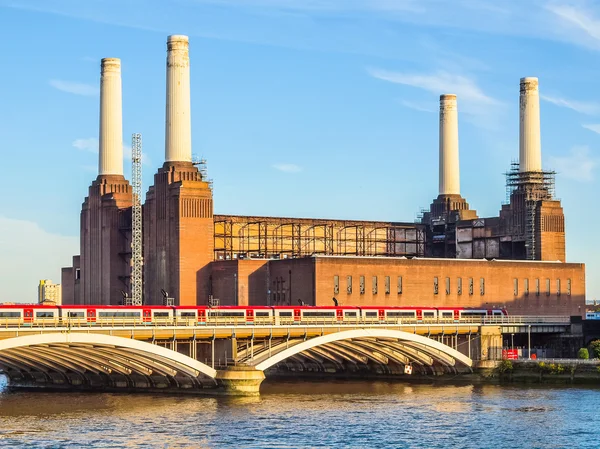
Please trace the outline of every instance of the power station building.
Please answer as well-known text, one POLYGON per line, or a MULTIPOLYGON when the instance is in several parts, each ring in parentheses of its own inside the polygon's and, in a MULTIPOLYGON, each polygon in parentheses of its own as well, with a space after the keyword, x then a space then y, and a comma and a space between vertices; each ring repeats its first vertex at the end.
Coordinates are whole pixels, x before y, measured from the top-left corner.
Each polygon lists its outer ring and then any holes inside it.
MULTIPOLYGON (((515 314, 582 315, 585 310, 585 265, 566 262, 564 214, 559 200, 554 197, 554 172, 542 170, 538 78, 520 79, 520 128, 519 163, 512 165, 507 175, 508 200, 495 217, 479 217, 460 193, 457 97, 446 93, 440 97, 439 138, 439 194, 418 223, 221 215, 213 215, 212 183, 192 159, 189 48, 188 36, 172 35, 167 41, 165 156, 143 203, 144 304, 161 304, 170 297, 175 305, 287 305, 292 304, 319 305, 348 305, 505 307, 515 314)), ((63 303, 119 305, 131 290, 132 188, 123 176, 121 84, 119 59, 102 59, 101 70, 99 171, 82 206, 80 255, 73 258, 73 267, 63 268, 63 303)))

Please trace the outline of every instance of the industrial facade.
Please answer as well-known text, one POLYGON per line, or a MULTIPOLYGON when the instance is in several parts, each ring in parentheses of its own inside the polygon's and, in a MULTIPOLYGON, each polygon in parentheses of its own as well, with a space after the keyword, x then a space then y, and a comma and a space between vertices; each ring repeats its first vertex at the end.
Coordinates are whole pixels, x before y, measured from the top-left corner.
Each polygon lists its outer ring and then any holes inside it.
MULTIPOLYGON (((186 36, 173 35, 167 40, 165 162, 155 175, 143 206, 144 303, 161 304, 167 298, 180 305, 204 305, 212 298, 222 304, 292 304, 331 305, 334 297, 340 304, 451 305, 507 307, 511 311, 555 314, 578 313, 585 300, 585 270, 583 264, 566 264, 564 215, 559 201, 554 198, 554 172, 542 171, 538 78, 521 78, 519 164, 513 164, 507 174, 508 200, 496 217, 479 217, 460 193, 457 96, 446 94, 440 96, 439 193, 419 222, 385 222, 298 218, 213 215, 212 183, 192 159, 189 59, 189 42, 186 36), (538 282, 542 293, 548 281, 552 287, 550 294, 531 294, 538 282), (477 295, 481 278, 485 283, 485 294, 477 295), (347 287, 348 276, 352 278, 351 294, 347 287), (398 279, 402 279, 402 293, 398 293, 398 279), (514 295, 514 281, 520 286, 514 295), (439 291, 433 294, 436 281, 439 291), (474 294, 466 294, 471 286, 474 294)), ((121 304, 131 290, 131 185, 123 178, 120 61, 111 57, 102 60, 100 114, 100 149, 99 172, 84 202, 81 215, 81 258, 63 271, 65 302, 88 304, 121 304)))

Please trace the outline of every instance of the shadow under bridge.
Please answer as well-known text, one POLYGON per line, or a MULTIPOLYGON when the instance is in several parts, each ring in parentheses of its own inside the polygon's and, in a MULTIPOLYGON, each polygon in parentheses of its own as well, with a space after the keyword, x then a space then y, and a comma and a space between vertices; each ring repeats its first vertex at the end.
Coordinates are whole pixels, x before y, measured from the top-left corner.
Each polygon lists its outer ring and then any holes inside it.
POLYGON ((342 331, 311 338, 287 339, 275 341, 268 340, 245 342, 238 348, 235 359, 237 363, 253 367, 257 370, 264 371, 272 367, 280 371, 336 371, 357 372, 371 369, 376 373, 391 374, 413 372, 423 374, 434 374, 470 372, 473 362, 469 357, 447 345, 427 337, 398 330, 370 328, 342 331))

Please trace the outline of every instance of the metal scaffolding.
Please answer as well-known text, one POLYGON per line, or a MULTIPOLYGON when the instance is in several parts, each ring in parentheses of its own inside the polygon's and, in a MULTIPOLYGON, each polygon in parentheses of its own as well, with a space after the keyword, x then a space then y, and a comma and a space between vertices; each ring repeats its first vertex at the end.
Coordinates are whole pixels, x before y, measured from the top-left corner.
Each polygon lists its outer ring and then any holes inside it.
POLYGON ((142 273, 143 258, 142 251, 142 206, 141 202, 142 188, 142 139, 141 134, 137 133, 132 135, 132 189, 133 193, 132 212, 132 257, 131 298, 132 305, 142 305, 143 284, 142 273))

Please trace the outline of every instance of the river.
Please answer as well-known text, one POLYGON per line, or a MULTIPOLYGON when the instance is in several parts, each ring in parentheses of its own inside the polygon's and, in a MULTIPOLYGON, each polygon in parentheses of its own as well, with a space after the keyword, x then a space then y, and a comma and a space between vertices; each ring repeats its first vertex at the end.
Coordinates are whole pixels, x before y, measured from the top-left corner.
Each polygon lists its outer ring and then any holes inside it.
POLYGON ((260 398, 238 398, 132 394, 85 393, 8 392, 4 378, 0 375, 0 447, 79 448, 83 447, 118 448, 340 448, 599 448, 598 417, 600 406, 600 389, 574 387, 450 384, 443 382, 420 384, 356 381, 319 383, 315 382, 265 381, 260 398))

